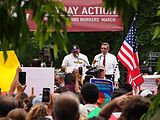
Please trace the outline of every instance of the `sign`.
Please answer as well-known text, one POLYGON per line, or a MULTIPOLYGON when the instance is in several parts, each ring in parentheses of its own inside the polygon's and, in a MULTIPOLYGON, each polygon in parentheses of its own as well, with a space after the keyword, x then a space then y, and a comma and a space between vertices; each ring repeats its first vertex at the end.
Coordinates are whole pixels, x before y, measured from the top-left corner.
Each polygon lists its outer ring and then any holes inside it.
POLYGON ((7 51, 7 55, 8 55, 6 62, 4 62, 4 60, 3 51, 0 51, 0 87, 2 92, 7 93, 9 91, 10 87, 11 84, 14 79, 16 72, 17 69, 20 64, 18 59, 14 51, 12 49, 11 51, 7 51))
POLYGON ((54 68, 50 68, 36 67, 21 67, 22 71, 26 72, 26 82, 27 86, 25 90, 25 92, 29 95, 31 95, 32 89, 33 87, 34 89, 34 95, 36 95, 36 96, 40 94, 42 94, 43 87, 44 88, 50 88, 52 93, 54 90, 54 68))
MULTIPOLYGON (((62 0, 63 5, 64 3, 65 9, 65 10, 71 18, 72 23, 70 28, 69 26, 67 29, 68 32, 84 32, 103 31, 123 31, 123 24, 121 20, 121 18, 116 11, 116 8, 115 10, 111 12, 111 10, 106 10, 106 9, 102 7, 102 0, 66 0, 62 0)), ((32 12, 28 12, 27 16, 28 20, 27 22, 28 22, 30 30, 32 31, 36 29, 36 27, 35 23, 31 20, 32 12)))
POLYGON ((90 84, 91 83, 95 84, 98 88, 100 92, 99 95, 98 104, 99 102, 101 107, 102 106, 109 102, 111 98, 111 96, 113 92, 113 82, 111 80, 107 79, 106 80, 95 78, 91 78, 90 80, 90 84))
POLYGON ((149 52, 149 57, 148 55, 149 63, 149 72, 150 74, 154 74, 155 71, 156 73, 156 67, 159 67, 157 66, 158 64, 158 59, 160 59, 160 52, 149 52))
POLYGON ((156 79, 159 78, 160 78, 160 75, 143 75, 144 81, 141 85, 142 86, 140 86, 142 90, 145 89, 152 91, 154 91, 158 86, 156 82, 156 79))

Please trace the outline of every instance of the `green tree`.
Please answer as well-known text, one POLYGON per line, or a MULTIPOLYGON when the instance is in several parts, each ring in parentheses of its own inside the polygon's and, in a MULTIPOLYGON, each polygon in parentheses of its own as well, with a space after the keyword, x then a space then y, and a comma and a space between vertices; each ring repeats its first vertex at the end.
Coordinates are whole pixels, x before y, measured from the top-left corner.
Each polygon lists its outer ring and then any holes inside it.
MULTIPOLYGON (((54 28, 55 35, 54 33, 54 47, 58 48, 59 45, 61 50, 62 48, 66 53, 67 51, 66 47, 67 33, 65 27, 70 24, 70 19, 64 9, 64 5, 59 1, 55 0, 56 1, 50 0, 2 0, 0 3, 0 19, 1 17, 0 24, 0 47, 4 52, 4 57, 7 58, 6 50, 12 49, 23 48, 29 36, 29 31, 30 33, 26 19, 26 11, 28 10, 32 10, 33 14, 32 18, 36 23, 37 27, 35 32, 34 33, 35 39, 33 40, 38 41, 41 50, 44 46, 45 41, 49 40, 48 39, 53 37, 52 34, 54 28)), ((56 48, 54 51, 54 54, 56 57, 57 53, 57 49, 56 48)))

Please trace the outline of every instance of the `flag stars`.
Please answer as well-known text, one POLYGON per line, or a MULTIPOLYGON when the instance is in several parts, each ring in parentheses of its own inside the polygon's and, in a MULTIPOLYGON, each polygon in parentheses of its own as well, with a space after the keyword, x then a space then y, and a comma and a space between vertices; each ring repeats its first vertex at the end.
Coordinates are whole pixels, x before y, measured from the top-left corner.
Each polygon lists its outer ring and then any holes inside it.
POLYGON ((136 33, 135 25, 133 25, 129 31, 125 39, 128 44, 133 48, 133 52, 136 52, 137 50, 137 41, 136 43, 137 36, 135 35, 136 33))

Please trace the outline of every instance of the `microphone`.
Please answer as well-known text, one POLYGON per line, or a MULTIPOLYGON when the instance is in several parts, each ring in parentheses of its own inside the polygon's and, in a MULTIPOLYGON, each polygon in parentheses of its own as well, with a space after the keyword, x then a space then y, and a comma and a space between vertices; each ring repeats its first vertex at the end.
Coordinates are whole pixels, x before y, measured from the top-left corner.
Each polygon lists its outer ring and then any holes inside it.
POLYGON ((88 69, 92 67, 87 63, 87 61, 81 58, 78 57, 76 58, 83 61, 87 64, 86 67, 88 69))

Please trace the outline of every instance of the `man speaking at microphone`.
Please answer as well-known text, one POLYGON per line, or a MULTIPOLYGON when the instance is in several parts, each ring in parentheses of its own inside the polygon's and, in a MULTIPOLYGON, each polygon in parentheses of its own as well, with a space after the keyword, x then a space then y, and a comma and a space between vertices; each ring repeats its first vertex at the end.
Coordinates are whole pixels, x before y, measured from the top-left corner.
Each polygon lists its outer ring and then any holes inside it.
POLYGON ((118 69, 118 64, 116 56, 110 53, 109 54, 110 47, 108 43, 105 42, 101 44, 101 49, 100 47, 101 53, 95 56, 93 61, 92 64, 93 66, 102 65, 105 67, 105 71, 106 77, 107 78, 113 81, 114 81, 114 86, 117 87, 118 87, 119 84, 118 79, 120 78, 119 67, 118 69))
POLYGON ((73 45, 71 49, 71 53, 65 56, 62 62, 61 69, 62 67, 62 71, 66 71, 66 68, 69 67, 73 69, 78 69, 80 67, 86 67, 90 65, 88 59, 89 58, 85 55, 81 53, 80 52, 80 47, 77 45, 73 45))

